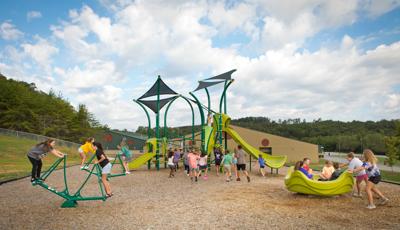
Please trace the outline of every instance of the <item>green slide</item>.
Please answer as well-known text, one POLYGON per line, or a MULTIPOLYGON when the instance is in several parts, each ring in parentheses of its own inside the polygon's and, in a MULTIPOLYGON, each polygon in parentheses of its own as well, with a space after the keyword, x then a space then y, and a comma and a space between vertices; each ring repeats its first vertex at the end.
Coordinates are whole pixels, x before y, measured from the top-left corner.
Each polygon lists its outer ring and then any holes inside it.
POLYGON ((215 144, 215 128, 208 126, 204 126, 205 134, 205 139, 206 143, 205 149, 207 150, 207 154, 209 155, 213 153, 213 148, 215 144))
POLYGON ((290 167, 285 178, 285 183, 286 187, 289 191, 294 192, 305 194, 321 196, 332 196, 339 195, 351 192, 353 188, 354 180, 352 174, 346 171, 341 174, 336 180, 330 181, 320 181, 314 180, 307 178, 305 174, 300 171, 294 170, 294 167, 290 167))
POLYGON ((281 168, 285 163, 287 159, 287 156, 283 155, 284 156, 272 156, 265 153, 255 148, 242 139, 238 133, 236 131, 229 127, 225 127, 225 131, 234 139, 236 143, 240 144, 245 151, 253 156, 257 159, 260 153, 264 159, 267 166, 273 168, 281 168))
POLYGON ((272 156, 261 151, 247 143, 236 131, 231 128, 230 127, 230 123, 231 119, 228 115, 224 114, 216 114, 214 117, 214 129, 216 129, 216 124, 218 123, 219 119, 221 119, 222 125, 222 130, 227 132, 233 139, 236 143, 240 144, 247 153, 252 155, 253 156, 257 159, 260 154, 261 154, 264 159, 266 164, 268 167, 277 169, 283 167, 286 162, 287 158, 287 156, 286 155, 272 156))
MULTIPOLYGON (((152 139, 148 139, 146 143, 151 146, 152 151, 144 154, 139 157, 128 164, 130 169, 134 169, 138 168, 156 156, 156 146, 157 142, 155 138, 150 138, 152 139)), ((150 149, 149 147, 148 149, 150 149)))

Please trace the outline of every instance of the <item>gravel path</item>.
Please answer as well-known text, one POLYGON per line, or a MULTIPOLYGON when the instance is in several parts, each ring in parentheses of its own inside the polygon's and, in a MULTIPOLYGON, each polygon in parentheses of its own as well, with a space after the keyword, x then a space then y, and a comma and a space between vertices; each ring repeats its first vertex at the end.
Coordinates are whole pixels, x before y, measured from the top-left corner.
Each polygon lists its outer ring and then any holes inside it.
MULTIPOLYGON (((280 175, 269 175, 265 178, 252 174, 252 181, 248 183, 244 181, 227 183, 222 176, 218 177, 212 174, 207 181, 201 180, 197 183, 191 183, 188 177, 182 172, 178 172, 175 178, 167 178, 168 170, 162 170, 158 172, 143 169, 125 177, 112 178, 111 185, 115 196, 105 202, 99 201, 92 201, 80 202, 78 208, 64 209, 60 208, 63 199, 39 187, 30 186, 29 178, 0 185, 0 229, 222 229, 337 229, 341 228, 362 229, 399 229, 400 223, 400 186, 383 183, 379 184, 379 188, 392 200, 385 206, 379 206, 374 210, 365 210, 366 199, 353 198, 349 195, 330 198, 324 198, 293 194, 286 190, 283 181, 285 171, 280 175)), ((68 174, 70 190, 74 191, 82 180, 85 174, 76 167, 71 167, 68 174)), ((62 171, 57 171, 47 179, 47 183, 62 188, 62 171)), ((98 190, 98 186, 92 179, 83 194, 94 195, 98 190)))

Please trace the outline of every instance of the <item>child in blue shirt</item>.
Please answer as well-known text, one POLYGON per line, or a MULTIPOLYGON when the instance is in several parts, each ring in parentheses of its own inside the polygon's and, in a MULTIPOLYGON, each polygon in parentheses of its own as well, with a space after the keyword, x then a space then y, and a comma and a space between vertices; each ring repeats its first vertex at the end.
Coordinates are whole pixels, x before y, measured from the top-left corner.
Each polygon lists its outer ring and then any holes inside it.
POLYGON ((309 173, 306 169, 303 168, 303 161, 300 161, 296 162, 295 166, 295 170, 298 170, 305 174, 309 179, 312 179, 313 177, 313 175, 309 173))
POLYGON ((259 167, 259 171, 264 178, 265 176, 266 173, 264 167, 265 169, 265 161, 260 153, 258 159, 259 167))

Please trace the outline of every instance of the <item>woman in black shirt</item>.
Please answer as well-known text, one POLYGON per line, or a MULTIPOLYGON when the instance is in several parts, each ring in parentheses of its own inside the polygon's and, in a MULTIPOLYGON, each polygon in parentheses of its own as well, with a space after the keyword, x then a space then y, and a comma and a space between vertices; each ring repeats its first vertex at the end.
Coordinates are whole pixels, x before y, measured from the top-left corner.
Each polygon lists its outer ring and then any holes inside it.
POLYGON ((93 162, 96 164, 98 163, 101 166, 102 170, 102 182, 104 186, 107 196, 108 197, 110 197, 114 194, 112 194, 110 185, 108 181, 107 180, 107 176, 110 172, 112 167, 112 165, 109 161, 103 150, 102 144, 98 142, 94 142, 93 144, 96 152, 97 161, 93 162))

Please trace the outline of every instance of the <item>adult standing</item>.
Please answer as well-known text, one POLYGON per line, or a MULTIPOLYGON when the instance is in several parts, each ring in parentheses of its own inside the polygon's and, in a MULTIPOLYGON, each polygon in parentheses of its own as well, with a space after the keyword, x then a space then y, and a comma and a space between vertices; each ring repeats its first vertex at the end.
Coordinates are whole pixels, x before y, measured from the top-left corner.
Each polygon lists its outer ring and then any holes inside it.
POLYGON ((241 171, 246 175, 248 183, 249 181, 250 183, 250 178, 248 173, 246 169, 246 162, 245 155, 246 155, 244 150, 243 150, 241 145, 238 145, 237 148, 239 149, 237 149, 235 154, 237 159, 237 181, 240 181, 240 171, 241 171))

